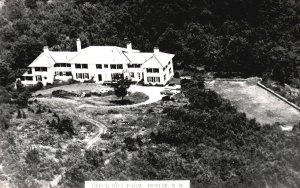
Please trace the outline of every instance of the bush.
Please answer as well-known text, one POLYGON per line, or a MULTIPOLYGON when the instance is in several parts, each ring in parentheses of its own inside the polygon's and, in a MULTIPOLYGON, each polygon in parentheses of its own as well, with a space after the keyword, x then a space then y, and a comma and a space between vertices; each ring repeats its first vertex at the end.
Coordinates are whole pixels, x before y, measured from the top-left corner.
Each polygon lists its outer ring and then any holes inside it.
POLYGON ((58 133, 63 134, 64 132, 68 132, 70 135, 74 135, 75 134, 73 125, 73 121, 70 118, 67 117, 63 118, 59 123, 58 121, 57 128, 58 133))
POLYGON ((40 82, 38 82, 38 83, 34 85, 34 88, 36 91, 42 89, 43 88, 43 84, 40 82))
POLYGON ((107 113, 110 114, 118 114, 120 113, 116 110, 110 109, 110 111, 109 109, 107 113))
POLYGON ((171 96, 164 96, 163 98, 162 96, 162 101, 175 101, 174 98, 169 97, 171 96))
POLYGON ((84 83, 95 83, 95 81, 93 80, 84 80, 83 84, 84 83))
POLYGON ((34 148, 34 149, 29 150, 26 155, 25 159, 26 163, 31 164, 36 164, 40 163, 40 158, 38 150, 34 148))
POLYGON ((179 72, 176 71, 174 74, 174 78, 180 78, 180 76, 179 72))
POLYGON ((36 110, 36 114, 39 114, 45 112, 39 107, 37 111, 36 110))
POLYGON ((74 97, 78 95, 75 93, 70 92, 63 90, 56 90, 52 92, 52 96, 56 97, 65 98, 74 97))

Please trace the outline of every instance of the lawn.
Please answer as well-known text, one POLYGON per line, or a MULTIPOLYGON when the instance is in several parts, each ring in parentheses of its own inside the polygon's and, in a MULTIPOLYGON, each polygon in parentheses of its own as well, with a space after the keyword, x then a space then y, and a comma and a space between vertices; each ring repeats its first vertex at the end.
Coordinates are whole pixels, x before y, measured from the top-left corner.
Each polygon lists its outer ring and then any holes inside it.
POLYGON ((271 94, 265 90, 256 85, 256 83, 229 81, 213 81, 211 82, 207 82, 207 86, 215 91, 223 97, 230 100, 233 105, 236 106, 239 111, 246 113, 249 118, 255 118, 259 122, 263 124, 272 124, 276 122, 286 126, 290 126, 295 124, 299 122, 300 112, 286 103, 271 94))
POLYGON ((41 94, 42 95, 47 95, 52 93, 53 91, 58 90, 64 90, 69 92, 73 92, 90 91, 99 91, 104 89, 108 90, 112 90, 114 89, 108 86, 105 86, 101 84, 87 83, 79 83, 77 84, 65 85, 51 88, 43 90, 40 90, 35 93, 35 95, 41 94))

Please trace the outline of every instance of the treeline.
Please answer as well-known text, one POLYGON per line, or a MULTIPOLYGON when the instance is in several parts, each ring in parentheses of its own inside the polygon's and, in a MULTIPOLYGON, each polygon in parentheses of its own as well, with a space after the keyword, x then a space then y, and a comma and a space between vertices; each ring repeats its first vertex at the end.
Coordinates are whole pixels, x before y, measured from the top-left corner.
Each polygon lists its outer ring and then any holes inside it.
POLYGON ((299 54, 300 18, 299 13, 300 5, 287 0, 225 0, 221 1, 215 0, 209 1, 197 0, 145 0, 123 1, 115 0, 111 1, 83 0, 72 0, 68 1, 56 0, 52 1, 40 0, 10 0, 5 2, 0 19, 0 84, 7 84, 15 80, 15 77, 21 75, 20 69, 25 68, 41 51, 43 46, 47 45, 53 50, 75 50, 75 38, 81 38, 83 46, 96 45, 113 45, 124 46, 124 37, 128 38, 133 42, 133 46, 144 51, 152 51, 154 46, 159 46, 161 50, 176 54, 175 62, 177 67, 184 68, 205 65, 207 70, 217 72, 219 76, 260 76, 271 73, 275 64, 279 65, 287 74, 286 82, 292 82, 298 78, 299 54))

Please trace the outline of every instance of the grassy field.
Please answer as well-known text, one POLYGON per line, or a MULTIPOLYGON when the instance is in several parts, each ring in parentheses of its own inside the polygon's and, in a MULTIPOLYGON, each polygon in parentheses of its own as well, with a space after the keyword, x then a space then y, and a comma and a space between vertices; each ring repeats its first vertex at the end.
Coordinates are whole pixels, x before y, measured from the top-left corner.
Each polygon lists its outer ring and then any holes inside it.
MULTIPOLYGON (((48 89, 40 90, 33 94, 36 96, 42 96, 47 98, 51 98, 52 101, 61 101, 59 98, 53 97, 52 92, 54 91, 61 90, 77 94, 77 96, 81 96, 83 92, 87 93, 92 92, 101 93, 101 96, 97 96, 93 95, 88 97, 86 97, 66 96, 68 101, 79 104, 88 104, 98 106, 117 106, 122 105, 118 103, 122 99, 117 97, 114 93, 113 88, 106 86, 98 84, 88 83, 81 83, 77 84, 74 84, 61 86, 48 89)), ((129 95, 124 97, 124 101, 128 101, 128 104, 137 104, 143 102, 144 102, 149 99, 148 95, 145 94, 141 92, 134 92, 129 95)))
POLYGON ((259 122, 263 124, 272 124, 277 122, 281 124, 286 126, 290 126, 295 124, 299 122, 300 118, 300 112, 290 106, 284 102, 258 86, 254 83, 243 82, 229 81, 213 81, 206 84, 211 88, 223 97, 230 100, 233 105, 236 106, 239 111, 246 113, 249 118, 255 118, 259 122))

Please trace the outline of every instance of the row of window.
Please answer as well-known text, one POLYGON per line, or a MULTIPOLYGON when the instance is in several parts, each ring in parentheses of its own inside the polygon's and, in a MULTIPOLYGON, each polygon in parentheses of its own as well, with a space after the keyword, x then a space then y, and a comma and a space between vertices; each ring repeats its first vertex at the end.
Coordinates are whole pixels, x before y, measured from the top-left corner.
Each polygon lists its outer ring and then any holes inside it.
POLYGON ((76 79, 89 79, 89 74, 87 73, 76 73, 76 79))
POLYGON ((120 73, 113 73, 111 74, 112 80, 118 80, 124 77, 124 75, 120 73))
POLYGON ((128 64, 128 68, 140 68, 141 66, 141 64, 128 64))
POLYGON ((160 82, 160 77, 147 77, 147 81, 150 83, 160 82))
POLYGON ((71 64, 67 63, 58 63, 54 64, 54 67, 71 67, 71 64))
POLYGON ((67 72, 63 71, 55 71, 55 76, 72 76, 72 73, 69 71, 65 71, 67 72))
POLYGON ((35 72, 47 72, 47 67, 35 67, 35 72))
POLYGON ((159 73, 159 69, 157 68, 148 68, 146 69, 147 73, 159 73))
POLYGON ((75 68, 78 69, 88 69, 88 64, 75 64, 75 68))
POLYGON ((111 64, 110 67, 112 69, 123 69, 123 65, 121 64, 111 64))
MULTIPOLYGON (((130 72, 130 76, 131 78, 135 78, 135 76, 134 72, 130 72)), ((137 78, 140 79, 141 79, 141 73, 138 72, 137 74, 137 78)))

